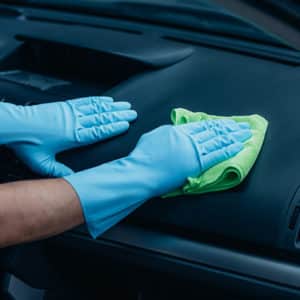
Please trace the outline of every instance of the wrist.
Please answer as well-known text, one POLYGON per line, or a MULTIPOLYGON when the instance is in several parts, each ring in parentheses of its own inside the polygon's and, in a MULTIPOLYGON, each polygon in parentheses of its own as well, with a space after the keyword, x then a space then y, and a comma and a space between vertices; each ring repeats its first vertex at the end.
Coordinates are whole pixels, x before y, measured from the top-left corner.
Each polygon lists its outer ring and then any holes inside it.
POLYGON ((29 130, 28 123, 26 119, 26 110, 25 106, 16 105, 9 103, 0 103, 0 115, 1 123, 6 125, 0 127, 0 144, 9 144, 21 141, 27 134, 29 130))
POLYGON ((63 178, 59 178, 57 179, 52 179, 53 183, 55 180, 58 184, 60 191, 61 194, 63 194, 63 199, 70 199, 70 205, 68 206, 69 212, 69 214, 73 217, 71 218, 73 225, 73 226, 77 226, 83 223, 84 221, 83 213, 79 198, 76 192, 72 186, 65 180, 63 178))

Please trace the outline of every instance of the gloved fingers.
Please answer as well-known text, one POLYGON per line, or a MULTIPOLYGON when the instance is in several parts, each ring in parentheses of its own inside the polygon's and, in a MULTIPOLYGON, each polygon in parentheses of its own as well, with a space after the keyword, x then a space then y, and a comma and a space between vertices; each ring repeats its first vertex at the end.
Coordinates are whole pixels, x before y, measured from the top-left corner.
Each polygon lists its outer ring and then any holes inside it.
POLYGON ((107 112, 113 112, 117 111, 130 110, 131 108, 131 103, 124 101, 120 101, 118 102, 112 103, 111 105, 107 105, 108 110, 105 111, 107 112))
POLYGON ((228 134, 229 135, 223 135, 217 136, 205 142, 204 143, 200 142, 198 147, 201 155, 206 155, 211 152, 221 149, 237 142, 233 137, 228 134))
POLYGON ((244 129, 239 131, 233 132, 230 134, 235 140, 240 142, 244 142, 251 138, 252 137, 252 133, 251 130, 247 129, 244 129))
POLYGON ((77 107, 77 110, 81 113, 80 117, 83 117, 87 115, 98 115, 102 113, 109 112, 117 111, 130 110, 132 105, 128 102, 113 102, 115 103, 109 102, 96 102, 94 101, 93 103, 87 104, 77 107))
POLYGON ((212 152, 210 152, 206 155, 201 156, 201 160, 202 166, 204 171, 212 167, 217 164, 222 162, 236 155, 237 154, 244 148, 243 143, 239 142, 237 142, 212 152))
POLYGON ((189 134, 194 134, 199 133, 203 131, 207 130, 208 126, 207 125, 207 121, 198 121, 194 122, 190 122, 185 124, 178 125, 175 125, 177 128, 189 134))
POLYGON ((214 120, 206 120, 198 122, 191 122, 186 124, 180 125, 183 130, 190 134, 197 134, 202 132, 205 131, 213 130, 216 134, 216 135, 220 134, 224 134, 226 132, 232 132, 240 130, 240 128, 239 124, 235 121, 231 119, 216 119, 214 120))
POLYGON ((87 97, 83 97, 74 99, 67 100, 72 104, 74 104, 77 106, 85 105, 89 105, 94 102, 112 102, 115 100, 111 97, 105 96, 91 96, 87 97))
POLYGON ((237 122, 231 119, 221 119, 217 120, 214 121, 217 121, 214 127, 215 128, 221 131, 230 133, 245 129, 250 129, 251 127, 249 123, 245 122, 237 122))
POLYGON ((242 129, 250 129, 250 124, 246 122, 236 122, 235 120, 231 119, 219 119, 213 121, 217 121, 213 127, 225 132, 234 132, 238 131, 242 129))
MULTIPOLYGON (((209 124, 210 130, 214 131, 216 135, 220 135, 233 134, 233 133, 241 131, 241 125, 237 122, 233 120, 229 119, 221 119, 217 120, 214 120, 217 122, 209 124)), ((245 123, 243 123, 242 126, 245 126, 245 123)))
POLYGON ((204 143, 208 141, 217 137, 218 136, 215 131, 211 130, 204 130, 204 131, 197 133, 193 135, 192 136, 194 140, 198 143, 204 143))
POLYGON ((134 110, 124 110, 122 111, 116 111, 114 112, 104 113, 100 115, 100 119, 102 119, 103 123, 103 124, 107 124, 117 122, 125 121, 130 122, 134 121, 137 117, 137 112, 134 110))
POLYGON ((87 128, 90 127, 103 125, 111 123, 125 121, 130 122, 136 119, 137 117, 137 112, 133 110, 123 110, 125 111, 111 112, 104 113, 97 115, 91 115, 80 118, 79 121, 82 126, 87 128))
POLYGON ((78 130, 78 139, 81 143, 86 144, 92 143, 111 137, 118 135, 128 130, 129 128, 129 122, 125 121, 121 121, 100 126, 97 126, 89 128, 83 128, 78 130))
POLYGON ((244 141, 251 137, 251 131, 248 129, 243 129, 241 130, 239 126, 237 126, 238 130, 236 131, 228 132, 227 129, 223 128, 217 128, 219 129, 214 128, 205 130, 192 135, 194 140, 195 140, 199 143, 203 143, 208 141, 218 136, 228 135, 232 135, 233 138, 239 141, 244 141))
POLYGON ((251 127, 249 123, 245 122, 238 122, 238 124, 241 130, 242 129, 251 129, 251 127))
POLYGON ((215 128, 221 131, 226 132, 234 132, 240 130, 240 128, 239 123, 231 119, 218 119, 214 127, 215 128))
POLYGON ((96 113, 100 113, 111 112, 115 111, 130 110, 131 108, 131 104, 128 102, 117 102, 113 103, 102 103, 98 104, 97 110, 96 113))
POLYGON ((216 136, 213 138, 204 142, 198 141, 201 150, 200 151, 201 154, 204 155, 222 148, 228 146, 237 142, 244 142, 249 139, 252 135, 251 131, 249 130, 241 130, 239 131, 230 133, 216 136))
POLYGON ((96 96, 92 97, 95 99, 93 100, 104 102, 114 102, 114 99, 112 97, 108 96, 97 96, 95 97, 96 96))

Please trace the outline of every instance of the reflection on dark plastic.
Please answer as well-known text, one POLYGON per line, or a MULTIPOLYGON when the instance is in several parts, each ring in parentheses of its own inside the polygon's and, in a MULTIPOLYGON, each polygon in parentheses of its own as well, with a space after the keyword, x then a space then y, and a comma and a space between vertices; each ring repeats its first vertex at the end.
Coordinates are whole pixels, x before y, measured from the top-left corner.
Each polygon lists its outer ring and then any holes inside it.
POLYGON ((47 76, 21 70, 9 70, 7 71, 1 71, 0 74, 0 79, 3 79, 12 82, 28 86, 35 88, 37 88, 43 91, 50 89, 54 87, 63 85, 67 85, 71 84, 70 82, 55 78, 47 76))
POLYGON ((297 222, 300 211, 300 207, 298 206, 296 206, 294 210, 290 220, 289 229, 293 230, 294 229, 297 222))

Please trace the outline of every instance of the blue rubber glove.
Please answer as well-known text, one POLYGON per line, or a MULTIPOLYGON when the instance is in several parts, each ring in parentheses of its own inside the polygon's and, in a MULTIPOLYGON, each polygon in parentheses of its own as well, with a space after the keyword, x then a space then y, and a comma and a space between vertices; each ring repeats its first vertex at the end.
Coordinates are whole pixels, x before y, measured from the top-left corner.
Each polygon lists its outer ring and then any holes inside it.
POLYGON ((129 122, 134 120, 137 116, 137 113, 131 109, 131 105, 127 102, 113 102, 113 99, 109 97, 88 97, 68 101, 29 106, 18 106, 7 103, 0 103, 0 116, 1 122, 5 127, 0 128, 0 143, 5 144, 14 150, 18 157, 34 171, 43 175, 59 177, 65 176, 74 173, 70 168, 56 161, 55 156, 58 153, 73 148, 97 142, 120 134, 126 131, 129 127, 129 122))
POLYGON ((86 223, 90 233, 95 238, 122 219, 148 199, 167 193, 183 185, 189 176, 197 176, 211 167, 234 156, 243 149, 243 142, 252 136, 249 124, 245 123, 237 123, 231 120, 216 120, 191 123, 176 126, 168 125, 160 127, 142 136, 137 144, 136 148, 126 157, 76 174, 65 177, 77 193, 81 203, 86 223))

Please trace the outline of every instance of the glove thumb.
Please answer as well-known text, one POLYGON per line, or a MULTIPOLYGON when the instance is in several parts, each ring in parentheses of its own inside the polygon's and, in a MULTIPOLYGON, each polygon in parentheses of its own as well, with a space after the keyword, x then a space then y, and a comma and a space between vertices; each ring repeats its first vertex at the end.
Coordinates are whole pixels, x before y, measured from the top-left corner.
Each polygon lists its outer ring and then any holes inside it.
POLYGON ((37 167, 35 171, 39 172, 40 174, 45 175, 51 177, 62 177, 73 174, 75 172, 74 171, 65 165, 57 161, 56 161, 55 157, 51 157, 46 160, 45 160, 37 167))

